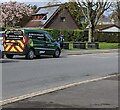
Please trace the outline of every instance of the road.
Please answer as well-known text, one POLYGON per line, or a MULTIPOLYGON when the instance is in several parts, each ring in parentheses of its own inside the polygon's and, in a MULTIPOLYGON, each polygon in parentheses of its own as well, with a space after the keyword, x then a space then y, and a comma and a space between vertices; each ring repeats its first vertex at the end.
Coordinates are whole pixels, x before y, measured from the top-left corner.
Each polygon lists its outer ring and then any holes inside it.
POLYGON ((44 58, 44 57, 39 59, 29 60, 25 60, 24 57, 17 57, 17 56, 12 60, 4 61, 4 63, 2 63, 2 93, 3 99, 7 99, 8 98, 17 96, 33 92, 40 90, 44 90, 49 88, 53 88, 54 87, 84 80, 89 79, 95 78, 118 72, 118 54, 116 53, 108 53, 106 54, 102 54, 82 55, 74 55, 65 57, 57 58, 47 58, 49 57, 44 58))

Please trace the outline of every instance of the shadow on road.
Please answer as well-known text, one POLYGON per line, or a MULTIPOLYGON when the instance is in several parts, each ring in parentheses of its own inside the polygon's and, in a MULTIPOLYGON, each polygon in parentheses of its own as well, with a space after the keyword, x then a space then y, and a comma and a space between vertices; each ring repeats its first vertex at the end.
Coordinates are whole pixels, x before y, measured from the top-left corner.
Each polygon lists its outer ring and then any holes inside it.
POLYGON ((32 61, 40 59, 56 59, 67 58, 65 56, 61 56, 58 58, 54 58, 51 56, 40 56, 40 58, 36 58, 36 56, 33 60, 27 59, 23 56, 14 56, 13 59, 9 59, 5 58, 0 60, 0 63, 9 63, 23 61, 32 61))
POLYGON ((12 60, 6 59, 2 59, 1 61, 0 59, 0 63, 8 63, 19 62, 19 61, 12 60))

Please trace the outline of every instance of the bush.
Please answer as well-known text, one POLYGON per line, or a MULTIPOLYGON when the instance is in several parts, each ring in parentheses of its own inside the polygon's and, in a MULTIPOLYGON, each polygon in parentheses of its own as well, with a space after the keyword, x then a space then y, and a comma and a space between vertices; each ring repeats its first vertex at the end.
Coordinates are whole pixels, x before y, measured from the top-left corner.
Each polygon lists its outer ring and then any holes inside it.
POLYGON ((102 42, 114 43, 118 43, 119 42, 119 38, 118 40, 119 36, 120 33, 116 33, 108 32, 110 33, 104 32, 96 32, 94 36, 95 36, 95 41, 102 42))
POLYGON ((63 30, 49 29, 43 29, 45 30, 49 32, 50 32, 50 33, 53 37, 55 39, 59 39, 57 38, 61 35, 64 35, 65 37, 65 41, 85 41, 84 36, 84 31, 82 30, 63 30))

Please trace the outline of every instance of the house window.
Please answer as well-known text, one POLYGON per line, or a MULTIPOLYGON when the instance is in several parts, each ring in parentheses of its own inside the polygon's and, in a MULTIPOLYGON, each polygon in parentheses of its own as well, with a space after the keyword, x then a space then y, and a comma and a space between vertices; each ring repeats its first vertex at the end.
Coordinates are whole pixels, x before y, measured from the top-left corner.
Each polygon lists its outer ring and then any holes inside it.
POLYGON ((81 16, 80 19, 81 22, 85 22, 85 16, 81 16))
POLYGON ((40 20, 41 18, 41 16, 37 15, 35 16, 33 16, 33 20, 40 20))
POLYGON ((36 16, 34 16, 34 20, 36 20, 36 16))
POLYGON ((38 16, 38 20, 40 20, 40 16, 38 16))
POLYGON ((66 17, 60 17, 60 21, 63 22, 67 21, 66 20, 66 17))

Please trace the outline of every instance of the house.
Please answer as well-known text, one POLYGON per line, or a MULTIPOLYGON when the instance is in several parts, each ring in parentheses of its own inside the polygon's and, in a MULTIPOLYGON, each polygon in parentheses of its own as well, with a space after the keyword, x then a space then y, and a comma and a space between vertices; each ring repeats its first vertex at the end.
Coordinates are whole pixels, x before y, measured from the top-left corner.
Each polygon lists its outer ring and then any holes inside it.
POLYGON ((108 16, 104 15, 102 15, 99 20, 97 24, 99 25, 106 24, 114 24, 114 23, 108 16))
MULTIPOLYGON (((118 19, 113 18, 112 15, 108 16, 104 15, 102 15, 96 27, 96 30, 100 30, 99 29, 105 32, 118 32, 120 28, 120 26, 118 26, 118 19), (104 31, 104 29, 105 29, 105 30, 104 31)), ((117 17, 116 16, 116 18, 117 18, 117 17)))
POLYGON ((107 24, 105 25, 98 25, 96 26, 96 30, 94 34, 94 37, 95 41, 96 41, 99 42, 97 41, 102 42, 117 43, 119 43, 120 41, 120 27, 116 25, 112 24, 107 24))
POLYGON ((62 4, 60 5, 54 5, 42 7, 39 8, 37 12, 32 15, 32 19, 29 21, 25 27, 34 28, 45 28, 60 29, 79 29, 79 27, 77 23, 76 23, 74 19, 71 15, 68 9, 62 4))
POLYGON ((103 32, 112 32, 112 33, 116 32, 120 32, 120 27, 116 25, 112 24, 105 24, 107 25, 103 24, 105 25, 97 25, 96 27, 96 31, 103 32))

